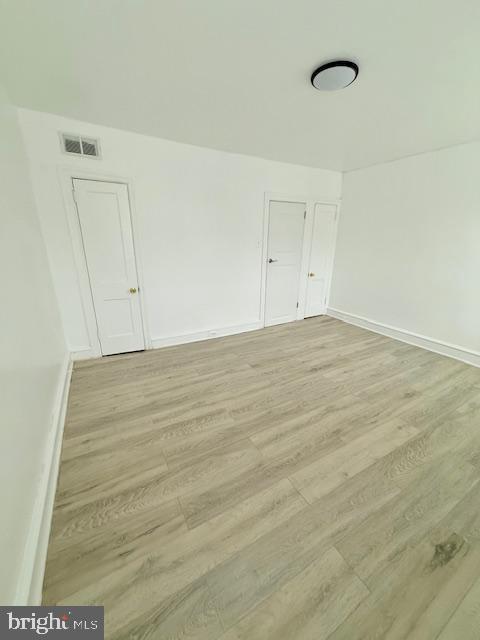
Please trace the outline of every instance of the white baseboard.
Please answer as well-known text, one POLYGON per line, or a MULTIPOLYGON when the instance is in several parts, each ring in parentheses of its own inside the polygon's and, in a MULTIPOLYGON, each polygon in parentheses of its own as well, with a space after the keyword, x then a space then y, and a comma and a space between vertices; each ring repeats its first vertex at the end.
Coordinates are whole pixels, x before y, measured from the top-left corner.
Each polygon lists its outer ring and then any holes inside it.
POLYGON ((329 307, 327 310, 327 315, 386 336, 411 344, 442 355, 453 358, 480 368, 480 352, 472 350, 456 345, 448 343, 442 341, 378 322, 364 317, 329 307))
POLYGON ((153 338, 151 342, 152 344, 152 348, 159 348, 200 341, 231 335, 242 333, 255 330, 262 328, 261 321, 252 323, 218 328, 206 331, 192 333, 162 338, 153 338))
POLYGON ((31 518, 16 594, 16 604, 37 606, 41 604, 42 589, 54 501, 57 482, 59 465, 72 367, 72 361, 68 353, 60 371, 57 393, 52 412, 52 422, 44 452, 44 458, 42 468, 42 474, 38 484, 37 494, 31 518))
MULTIPOLYGON (((147 349, 154 349, 184 344, 211 339, 231 335, 238 334, 259 329, 263 327, 261 321, 256 322, 232 326, 216 328, 211 330, 158 338, 153 338, 147 342, 147 349)), ((95 348, 86 348, 71 351, 71 359, 75 361, 102 357, 95 348)))
POLYGON ((98 353, 98 350, 94 348, 86 348, 82 349, 76 349, 72 350, 70 354, 72 361, 76 361, 95 358, 101 357, 101 353, 98 353))

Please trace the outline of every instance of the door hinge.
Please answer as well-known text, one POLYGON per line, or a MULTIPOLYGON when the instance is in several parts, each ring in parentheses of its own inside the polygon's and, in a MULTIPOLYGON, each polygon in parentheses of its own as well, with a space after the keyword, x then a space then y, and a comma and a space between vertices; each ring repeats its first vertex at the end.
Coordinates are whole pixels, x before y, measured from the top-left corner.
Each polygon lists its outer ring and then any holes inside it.
POLYGON ((304 219, 306 219, 306 211, 304 211, 304 219))
POLYGON ((297 301, 296 305, 297 309, 299 307, 299 303, 297 301))

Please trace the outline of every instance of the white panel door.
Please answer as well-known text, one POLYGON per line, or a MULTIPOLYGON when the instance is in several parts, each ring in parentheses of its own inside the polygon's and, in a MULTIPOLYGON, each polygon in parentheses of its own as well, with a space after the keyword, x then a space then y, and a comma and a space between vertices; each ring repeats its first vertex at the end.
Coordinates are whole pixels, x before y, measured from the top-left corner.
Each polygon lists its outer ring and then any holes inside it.
POLYGON ((74 190, 96 318, 102 354, 108 355, 145 349, 140 305, 128 192, 127 185, 107 182, 74 179, 74 190))
POLYGON ((305 318, 326 313, 326 301, 331 274, 334 251, 335 235, 336 205, 316 203, 315 207, 310 255, 305 318))
POLYGON ((297 312, 302 256, 306 203, 271 201, 269 211, 268 246, 265 308, 265 326, 295 321, 297 312))

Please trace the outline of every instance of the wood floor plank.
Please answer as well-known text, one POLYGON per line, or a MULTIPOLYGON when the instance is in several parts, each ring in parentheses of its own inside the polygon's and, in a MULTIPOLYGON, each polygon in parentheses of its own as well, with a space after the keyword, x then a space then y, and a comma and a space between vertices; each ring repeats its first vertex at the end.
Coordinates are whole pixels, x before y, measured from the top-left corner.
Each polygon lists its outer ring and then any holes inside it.
POLYGON ((460 638, 463 640, 475 640, 479 637, 480 623, 480 577, 465 597, 440 635, 438 640, 457 640, 460 638))
POLYGON ((371 493, 367 493, 364 486, 358 493, 352 483, 348 491, 343 490, 343 495, 335 495, 332 501, 322 498, 312 506, 308 506, 277 527, 272 529, 240 552, 235 554, 207 574, 207 580, 219 611, 227 627, 232 625, 260 602, 271 595, 308 566, 326 550, 331 547, 335 537, 348 530, 394 498, 399 490, 387 484, 371 493), (334 503, 337 509, 334 517, 327 517, 331 510, 334 503))
POLYGON ((131 638, 225 640, 286 639, 365 640, 369 638, 428 640, 477 637, 480 559, 480 370, 456 361, 324 316, 193 344, 76 363, 73 373, 44 585, 45 604, 104 604, 107 639, 131 638))
POLYGON ((391 420, 367 432, 339 447, 332 453, 308 465, 291 475, 292 483, 309 502, 313 502, 317 499, 333 490, 348 478, 353 476, 369 466, 394 449, 418 434, 415 428, 397 420, 391 420))
POLYGON ((90 586, 77 591, 65 581, 61 604, 101 602, 105 607, 105 615, 112 632, 116 632, 129 622, 132 610, 146 611, 209 572, 216 566, 280 524, 305 508, 305 503, 286 479, 219 516, 171 541, 167 545, 145 544, 142 555, 132 560, 127 559, 115 572, 106 572, 102 579, 92 582, 90 586))
POLYGON ((132 614, 127 624, 114 635, 117 640, 130 640, 138 638, 156 640, 184 640, 188 638, 194 638, 198 640, 214 640, 223 634, 223 627, 220 619, 204 579, 200 579, 189 584, 183 589, 161 602, 159 606, 153 607, 146 612, 142 610, 137 614, 132 614))
MULTIPOLYGON (((118 478, 113 478, 94 486, 94 493, 96 501, 106 499, 123 491, 133 493, 154 494, 158 496, 162 496, 165 501, 175 497, 185 496, 205 489, 220 482, 240 474, 244 471, 256 467, 261 455, 248 439, 243 439, 226 445, 211 452, 210 456, 198 459, 188 467, 176 469, 170 472, 164 465, 163 459, 157 467, 156 459, 152 462, 152 466, 145 469, 140 468, 134 477, 124 476, 120 468, 118 478)), ((57 496, 59 508, 63 506, 67 508, 86 505, 91 501, 92 487, 82 482, 78 482, 67 487, 62 483, 59 488, 57 496)))
POLYGON ((391 640, 434 640, 448 621, 455 609, 478 575, 480 568, 480 549, 471 547, 462 540, 460 536, 453 534, 441 544, 450 545, 449 552, 438 551, 438 547, 425 540, 408 549, 407 553, 392 557, 391 561, 382 568, 381 577, 372 589, 370 594, 360 605, 338 628, 332 636, 332 640, 362 640, 366 638, 387 638, 391 640))
POLYGON ((83 513, 73 513, 68 520, 54 518, 52 534, 57 541, 55 552, 50 554, 44 584, 44 600, 48 603, 58 602, 68 594, 83 590, 110 575, 135 559, 143 558, 147 549, 161 547, 176 542, 188 529, 177 499, 149 509, 121 502, 115 505, 107 504, 103 508, 96 503, 95 508, 82 509, 83 513), (108 536, 109 543, 104 543, 108 536))
POLYGON ((380 509, 346 534, 336 544, 337 548, 356 573, 371 587, 379 577, 379 569, 395 555, 408 552, 409 547, 417 542, 447 514, 451 511, 464 495, 474 488, 480 489, 480 477, 477 470, 467 463, 458 468, 456 458, 450 465, 442 466, 442 472, 448 473, 448 482, 439 482, 433 468, 429 467, 418 481, 416 490, 406 489, 384 507, 380 509))
POLYGON ((335 629, 360 603, 369 593, 366 587, 355 575, 335 549, 331 548, 316 558, 302 571, 244 617, 222 637, 222 640, 299 640, 325 640, 335 629))

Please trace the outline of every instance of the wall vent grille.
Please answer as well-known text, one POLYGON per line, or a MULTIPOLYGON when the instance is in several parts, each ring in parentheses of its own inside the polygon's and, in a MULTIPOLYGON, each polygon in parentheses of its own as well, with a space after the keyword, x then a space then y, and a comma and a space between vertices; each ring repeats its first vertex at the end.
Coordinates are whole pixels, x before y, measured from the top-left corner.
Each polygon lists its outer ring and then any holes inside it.
POLYGON ((98 140, 91 138, 83 137, 76 135, 62 133, 61 136, 62 149, 64 153, 81 156, 92 157, 100 157, 99 148, 99 144, 98 140))

